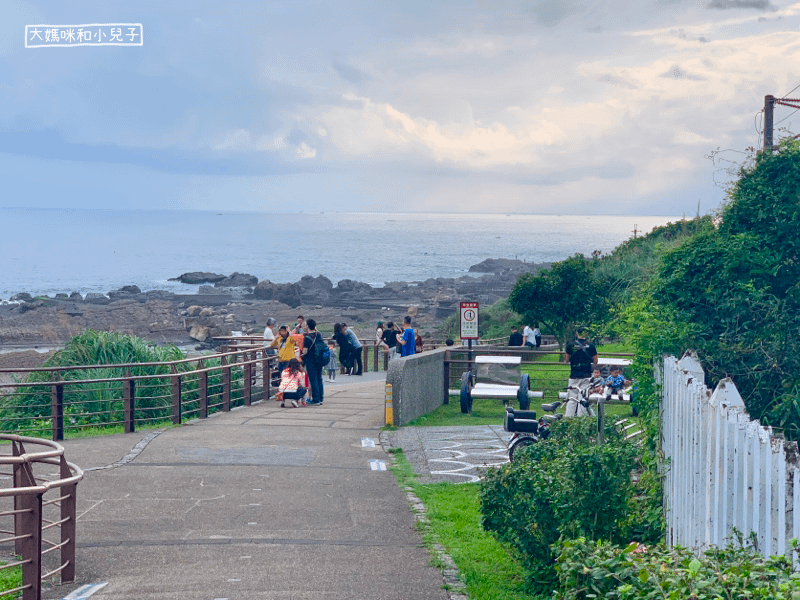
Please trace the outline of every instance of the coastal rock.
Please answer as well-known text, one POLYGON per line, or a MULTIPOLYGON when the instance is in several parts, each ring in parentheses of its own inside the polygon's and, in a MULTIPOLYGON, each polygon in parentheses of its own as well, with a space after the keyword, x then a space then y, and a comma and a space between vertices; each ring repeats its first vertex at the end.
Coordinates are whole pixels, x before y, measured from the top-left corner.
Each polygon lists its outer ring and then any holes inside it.
POLYGON ((22 302, 29 302, 33 300, 33 296, 27 292, 23 292, 15 295, 10 298, 11 301, 22 302))
POLYGON ((298 283, 303 304, 325 304, 329 300, 333 286, 332 282, 326 277, 322 275, 315 277, 308 275, 304 275, 298 283))
POLYGON ((206 317, 213 316, 214 312, 212 308, 208 307, 204 308, 202 308, 198 315, 201 317, 206 317))
POLYGON ((175 296, 173 292, 162 290, 151 290, 144 293, 145 301, 158 300, 173 301, 175 296))
POLYGON ((213 283, 224 280, 227 276, 219 274, 207 272, 188 272, 190 273, 185 273, 176 278, 170 278, 169 281, 178 281, 182 283, 194 285, 196 284, 213 283))
POLYGON ((89 292, 91 293, 87 293, 84 299, 84 302, 89 304, 106 305, 110 303, 111 301, 107 296, 99 293, 89 292))
POLYGON ((479 263, 468 268, 469 272, 490 273, 496 273, 506 271, 511 269, 518 270, 533 266, 529 263, 514 259, 487 259, 479 263))
POLYGON ((258 278, 249 274, 244 274, 235 272, 229 276, 213 283, 215 287, 229 287, 233 288, 242 287, 252 287, 258 285, 258 278))
POLYGON ((79 292, 75 291, 73 291, 69 296, 69 300, 76 302, 83 302, 83 297, 79 292))
POLYGON ((206 341, 209 336, 209 327, 200 325, 193 325, 189 331, 189 336, 193 339, 202 342, 206 341))
POLYGON ((108 292, 108 296, 111 301, 116 301, 126 299, 134 299, 142 293, 139 287, 134 285, 127 285, 113 291, 108 292))
POLYGON ((254 290, 255 298, 262 300, 276 300, 293 308, 302 304, 301 289, 299 285, 295 283, 291 284, 277 284, 267 280, 260 281, 254 290))
POLYGON ((55 296, 56 299, 61 300, 68 300, 69 298, 69 296, 65 293, 57 293, 55 296))
POLYGON ((362 282, 346 279, 338 282, 336 287, 331 290, 331 299, 337 302, 347 302, 358 301, 362 302, 371 298, 373 294, 373 288, 368 284, 362 282))
POLYGON ((200 314, 202 307, 201 307, 197 305, 190 305, 186 310, 187 315, 191 317, 194 317, 200 314))
POLYGON ((30 302, 24 302, 20 304, 16 307, 16 312, 22 314, 42 307, 46 304, 41 300, 35 300, 30 302))

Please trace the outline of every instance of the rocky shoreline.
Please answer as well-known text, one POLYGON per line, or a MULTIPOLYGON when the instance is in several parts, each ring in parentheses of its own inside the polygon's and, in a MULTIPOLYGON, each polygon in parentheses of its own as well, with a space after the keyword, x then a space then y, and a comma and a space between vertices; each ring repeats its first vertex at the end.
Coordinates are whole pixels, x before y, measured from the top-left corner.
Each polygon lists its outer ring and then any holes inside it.
POLYGON ((509 259, 489 259, 471 267, 469 271, 483 275, 431 279, 421 282, 390 282, 379 289, 349 278, 334 285, 326 276, 304 276, 296 283, 275 283, 238 272, 228 276, 206 272, 186 273, 173 280, 199 285, 198 293, 182 295, 160 290, 142 292, 137 286, 126 286, 105 294, 58 294, 54 297, 34 297, 23 292, 0 305, 0 347, 58 346, 88 328, 131 334, 162 344, 210 343, 214 337, 231 335, 233 331, 261 334, 267 317, 274 317, 279 323, 292 322, 297 314, 313 316, 325 331, 336 321, 347 321, 360 337, 370 337, 378 320, 399 320, 407 314, 412 315, 416 327, 426 334, 456 311, 460 301, 476 301, 488 305, 508 295, 520 274, 548 268, 550 264, 535 264, 509 259))

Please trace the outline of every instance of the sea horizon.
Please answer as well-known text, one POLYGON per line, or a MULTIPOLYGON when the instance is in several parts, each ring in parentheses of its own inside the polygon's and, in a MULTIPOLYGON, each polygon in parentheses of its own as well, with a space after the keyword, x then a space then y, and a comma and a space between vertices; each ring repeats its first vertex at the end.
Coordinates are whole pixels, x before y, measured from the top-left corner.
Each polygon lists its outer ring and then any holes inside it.
POLYGON ((488 258, 516 259, 534 263, 558 262, 578 252, 589 256, 595 249, 605 254, 633 235, 634 227, 642 235, 659 225, 682 220, 680 216, 445 213, 340 211, 328 213, 229 211, 182 209, 143 210, 139 209, 0 208, 0 218, 5 226, 0 241, 0 301, 22 292, 51 296, 57 293, 107 293, 126 285, 136 285, 143 291, 159 289, 185 294, 196 293, 199 286, 167 281, 187 272, 206 271, 229 275, 236 271, 280 283, 297 282, 303 275, 325 275, 335 284, 346 279, 361 281, 378 288, 391 281, 423 281, 430 278, 455 278, 468 274, 469 267, 488 258))

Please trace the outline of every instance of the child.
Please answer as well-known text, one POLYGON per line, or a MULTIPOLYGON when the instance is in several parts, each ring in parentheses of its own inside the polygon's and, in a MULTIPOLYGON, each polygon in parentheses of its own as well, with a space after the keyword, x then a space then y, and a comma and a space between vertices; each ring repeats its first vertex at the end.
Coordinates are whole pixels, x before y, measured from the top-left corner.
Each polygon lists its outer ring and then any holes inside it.
POLYGON ((304 397, 306 393, 306 388, 302 385, 304 374, 300 363, 298 359, 294 358, 288 362, 288 365, 281 374, 281 381, 276 396, 276 400, 281 402, 281 408, 285 408, 285 400, 289 400, 293 407, 298 407, 301 402, 305 404, 304 397))
POLYGON ((607 401, 611 399, 611 394, 618 394, 621 401, 623 399, 621 391, 625 384, 626 380, 619 367, 612 367, 610 376, 605 381, 606 386, 604 391, 607 401))
POLYGON ((603 393, 604 386, 605 384, 605 380, 602 376, 599 367, 595 367, 592 372, 592 377, 590 381, 589 390, 589 394, 599 394, 603 393))
POLYGON ((337 361, 337 357, 335 349, 335 342, 329 340, 328 345, 330 352, 330 359, 326 367, 328 374, 329 381, 334 381, 335 379, 336 372, 338 368, 337 361))

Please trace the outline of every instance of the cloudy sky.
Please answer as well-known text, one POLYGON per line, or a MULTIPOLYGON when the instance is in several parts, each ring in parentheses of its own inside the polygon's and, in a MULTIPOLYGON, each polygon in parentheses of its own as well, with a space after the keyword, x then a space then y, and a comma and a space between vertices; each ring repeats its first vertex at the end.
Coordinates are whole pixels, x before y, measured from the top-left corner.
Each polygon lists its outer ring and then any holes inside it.
MULTIPOLYGON (((705 156, 720 147, 731 161, 759 142, 765 94, 786 97, 800 82, 800 3, 785 0, 553 0, 473 2, 385 2, 341 0, 335 2, 31 2, 0 0, 0 206, 156 208, 276 211, 434 211, 683 215, 715 208, 724 194, 714 181, 723 175, 705 156), (26 48, 26 25, 74 26, 106 23, 142 23, 143 45, 26 48)), ((778 107, 775 126, 800 134, 800 114, 778 107)))

